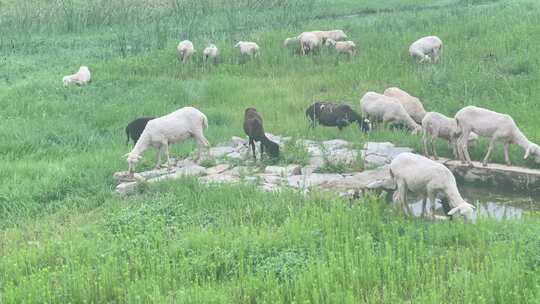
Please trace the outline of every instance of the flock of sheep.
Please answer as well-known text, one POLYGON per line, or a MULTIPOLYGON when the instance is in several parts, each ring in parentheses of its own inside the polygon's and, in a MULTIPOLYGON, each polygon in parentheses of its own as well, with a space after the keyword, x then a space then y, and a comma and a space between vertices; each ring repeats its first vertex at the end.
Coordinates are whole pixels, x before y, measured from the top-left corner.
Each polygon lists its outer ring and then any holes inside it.
MULTIPOLYGON (((361 114, 357 113, 351 106, 329 102, 315 102, 307 108, 305 114, 311 121, 312 128, 317 124, 341 128, 356 122, 363 132, 371 131, 373 123, 382 123, 386 125, 409 128, 413 134, 423 133, 422 140, 425 156, 409 153, 399 154, 390 165, 390 173, 397 190, 394 194, 395 201, 399 202, 406 214, 411 214, 407 202, 407 193, 412 192, 423 196, 422 216, 428 199, 434 207, 434 198, 439 197, 446 198, 451 208, 447 214, 461 214, 467 219, 472 214, 474 206, 467 203, 460 195, 453 174, 443 165, 429 158, 428 140, 430 142, 434 160, 438 158, 434 142, 438 137, 446 140, 452 149, 454 157, 473 166, 468 150, 469 145, 480 137, 490 138, 488 150, 482 163, 486 167, 494 145, 498 141, 504 144, 505 162, 510 165, 508 148, 510 144, 517 144, 525 150, 525 159, 533 156, 536 162, 540 162, 540 147, 526 138, 510 116, 474 106, 468 106, 457 112, 453 119, 437 112, 426 112, 419 99, 398 88, 387 88, 383 93, 367 92, 360 100, 361 114)), ((135 142, 133 149, 126 155, 130 174, 134 173, 135 165, 142 157, 143 152, 151 147, 158 149, 156 167, 161 167, 161 156, 164 152, 169 165, 169 145, 192 137, 198 144, 197 160, 200 156, 201 150, 209 148, 209 143, 204 134, 204 130, 208 128, 208 119, 202 112, 192 107, 185 107, 159 118, 143 117, 132 121, 126 128, 127 137, 135 142)), ((296 46, 304 56, 325 45, 334 47, 338 53, 353 55, 356 51, 356 45, 351 41, 346 41, 347 35, 341 30, 303 32, 295 37, 285 39, 284 47, 296 46)), ((262 118, 254 108, 246 108, 244 115, 244 130, 247 136, 255 159, 255 142, 260 142, 261 157, 265 150, 272 157, 279 157, 279 145, 266 137, 262 118)), ((437 62, 442 54, 442 40, 435 36, 428 36, 413 42, 409 49, 409 55, 421 62, 437 62)), ((74 84, 83 85, 89 82, 91 77, 88 68, 83 66, 76 74, 64 77, 64 85, 74 84)), ((192 42, 185 40, 178 43, 177 50, 180 61, 185 62, 196 52, 192 42)), ((254 56, 259 52, 259 46, 254 42, 239 41, 235 46, 239 49, 241 55, 254 56)), ((204 59, 217 59, 220 51, 213 43, 203 50, 204 59)))

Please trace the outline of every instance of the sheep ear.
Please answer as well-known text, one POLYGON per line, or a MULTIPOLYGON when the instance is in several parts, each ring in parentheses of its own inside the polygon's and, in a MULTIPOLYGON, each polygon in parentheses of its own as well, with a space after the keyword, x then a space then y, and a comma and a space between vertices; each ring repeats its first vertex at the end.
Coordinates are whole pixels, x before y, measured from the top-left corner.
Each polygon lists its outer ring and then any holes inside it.
POLYGON ((531 150, 532 146, 530 144, 526 150, 526 152, 524 156, 524 159, 527 159, 529 157, 531 150))

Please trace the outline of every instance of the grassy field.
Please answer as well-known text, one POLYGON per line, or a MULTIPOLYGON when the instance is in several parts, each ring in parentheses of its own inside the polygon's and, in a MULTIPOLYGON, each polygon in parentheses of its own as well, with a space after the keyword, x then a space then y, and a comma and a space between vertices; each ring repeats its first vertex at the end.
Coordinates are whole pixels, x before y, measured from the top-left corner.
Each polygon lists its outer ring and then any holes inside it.
MULTIPOLYGON (((376 196, 355 203, 318 193, 306 197, 294 192, 267 195, 247 186, 201 186, 192 178, 156 185, 126 199, 114 195, 113 172, 127 169, 124 126, 137 116, 162 115, 189 104, 198 108, 209 117, 208 139, 215 144, 242 133, 243 108, 254 105, 264 117, 268 132, 300 138, 323 139, 343 138, 359 145, 368 140, 387 141, 419 148, 420 138, 402 132, 378 130, 366 137, 353 127, 340 133, 335 129, 308 130, 303 111, 314 100, 339 100, 357 106, 363 93, 398 86, 422 99, 427 109, 451 115, 469 103, 511 114, 529 139, 540 143, 540 43, 540 3, 532 0, 393 0, 199 1, 166 0, 28 1, 0 0, 0 258, 0 303, 421 303, 540 303, 540 218, 533 213, 518 221, 479 220, 474 227, 461 222, 435 223, 418 219, 407 219, 376 196), (359 54, 350 60, 324 50, 319 55, 302 57, 282 48, 282 40, 305 30, 343 28, 359 46, 359 54), (419 37, 436 33, 446 43, 442 62, 436 65, 418 65, 408 59, 407 46, 419 37), (89 65, 94 77, 90 86, 63 88, 61 79, 82 65, 89 65), (262 49, 260 58, 241 62, 232 46, 239 40, 256 40, 262 49), (191 39, 199 51, 194 61, 182 66, 176 58, 175 45, 182 39, 191 39), (214 42, 223 54, 219 65, 204 64, 200 57, 205 44, 214 42)), ((517 164, 532 167, 518 147, 511 147, 511 159, 517 164)), ((186 156, 195 146, 188 142, 171 149, 174 155, 186 156)), ((487 149, 484 141, 471 154, 477 160, 487 149)), ((497 147, 493 161, 502 162, 502 147, 497 147)), ((146 168, 151 165, 154 153, 148 152, 146 168)), ((438 150, 450 155, 443 142, 438 150)))

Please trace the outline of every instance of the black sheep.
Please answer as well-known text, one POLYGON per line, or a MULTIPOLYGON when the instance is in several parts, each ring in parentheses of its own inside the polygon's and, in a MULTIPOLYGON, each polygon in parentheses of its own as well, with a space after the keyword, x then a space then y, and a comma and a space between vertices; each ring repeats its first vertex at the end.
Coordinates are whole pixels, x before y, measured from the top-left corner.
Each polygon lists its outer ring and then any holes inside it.
POLYGON ((306 115, 311 121, 311 127, 314 128, 317 122, 324 126, 336 127, 341 131, 343 127, 345 127, 354 122, 357 122, 358 126, 363 132, 367 132, 371 130, 371 125, 369 120, 364 118, 352 109, 349 105, 343 104, 339 104, 328 102, 315 102, 307 108, 306 115))
POLYGON ((142 117, 136 119, 129 123, 125 129, 126 135, 127 136, 126 145, 130 144, 129 143, 130 138, 132 139, 134 144, 137 142, 145 128, 148 121, 154 119, 154 117, 142 117))
POLYGON ((268 154, 272 157, 279 157, 279 145, 266 137, 265 132, 263 126, 263 121, 261 117, 257 112, 255 108, 247 108, 245 111, 244 123, 243 127, 246 134, 249 138, 249 144, 252 149, 254 159, 256 159, 255 152, 255 141, 261 142, 260 148, 261 152, 261 160, 263 153, 265 147, 268 154))

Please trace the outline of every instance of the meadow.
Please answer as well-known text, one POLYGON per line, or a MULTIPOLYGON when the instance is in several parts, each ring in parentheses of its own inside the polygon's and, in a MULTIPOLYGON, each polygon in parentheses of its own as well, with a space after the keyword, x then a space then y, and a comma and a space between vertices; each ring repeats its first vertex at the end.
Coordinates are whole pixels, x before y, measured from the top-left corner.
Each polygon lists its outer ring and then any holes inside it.
MULTIPOLYGON (((540 43, 540 3, 533 0, 335 0, 238 0, 162 0, 30 1, 0 0, 0 283, 0 303, 494 303, 538 303, 540 296, 540 218, 534 212, 519 220, 479 219, 474 226, 458 221, 436 223, 420 219, 408 219, 377 195, 353 202, 318 192, 307 196, 291 191, 275 194, 263 193, 249 186, 204 186, 189 178, 143 188, 138 194, 124 198, 115 195, 112 173, 127 169, 124 125, 138 116, 159 116, 184 106, 195 106, 209 117, 208 139, 213 145, 242 134, 243 109, 254 105, 265 119, 265 128, 271 133, 309 139, 342 138, 360 145, 367 141, 387 141, 419 149, 420 139, 405 132, 380 129, 366 136, 353 126, 341 131, 331 128, 308 129, 303 110, 315 100, 336 100, 358 107, 362 94, 397 85, 421 99, 427 109, 451 115, 466 105, 476 105, 511 114, 524 133, 534 142, 540 142, 540 43), (313 56, 300 56, 281 47, 284 39, 306 30, 342 28, 359 47, 359 53, 352 60, 325 50, 313 56), (412 40, 435 33, 446 43, 442 61, 435 65, 418 65, 409 59, 407 49, 412 40), (75 72, 80 65, 88 65, 93 73, 92 83, 85 87, 62 87, 62 76, 75 72), (239 40, 255 40, 261 47, 261 55, 253 60, 240 60, 233 46, 239 40), (175 45, 184 38, 193 41, 198 52, 194 61, 182 65, 176 58, 175 45), (222 56, 218 65, 203 63, 201 51, 209 41, 219 46, 222 56)), ((511 147, 512 162, 533 168, 519 147, 511 147)), ((187 156, 196 145, 187 142, 171 149, 173 156, 187 156)), ((487 146, 484 140, 470 154, 476 160, 484 154, 487 146)), ((503 162, 502 147, 497 146, 492 161, 503 162)), ((154 154, 148 151, 142 170, 151 167, 154 154)), ((444 155, 451 155, 442 141, 438 150, 444 155)))

